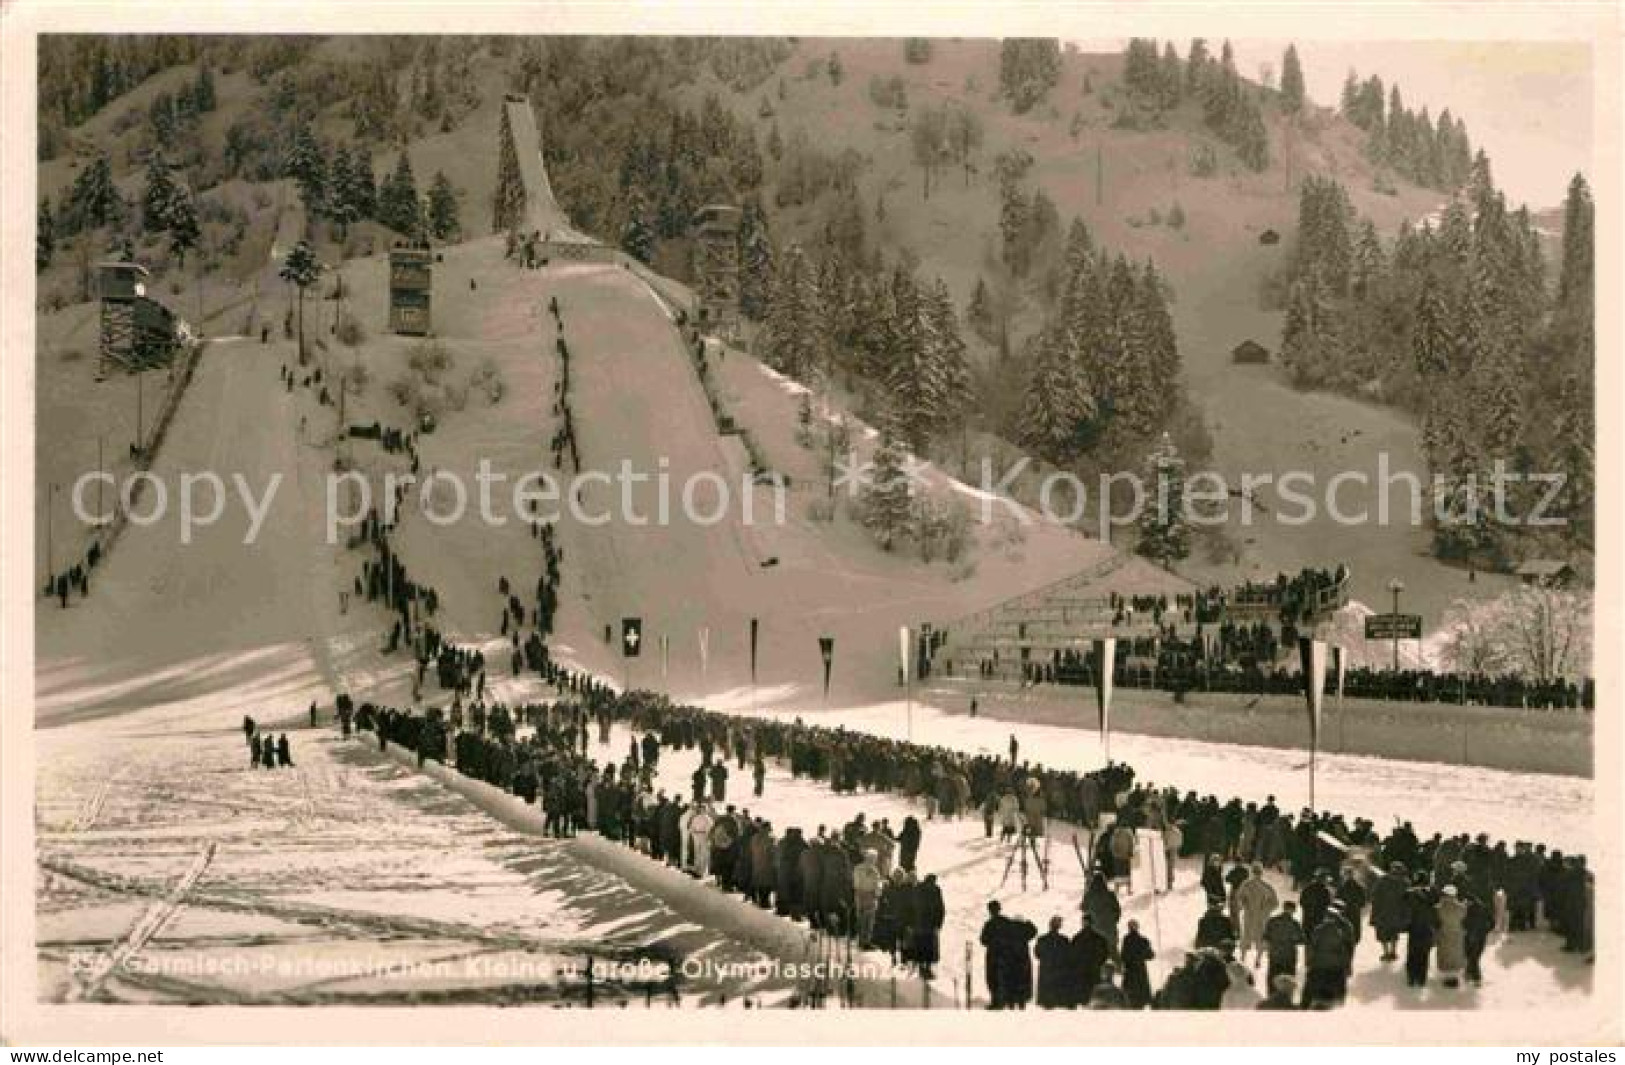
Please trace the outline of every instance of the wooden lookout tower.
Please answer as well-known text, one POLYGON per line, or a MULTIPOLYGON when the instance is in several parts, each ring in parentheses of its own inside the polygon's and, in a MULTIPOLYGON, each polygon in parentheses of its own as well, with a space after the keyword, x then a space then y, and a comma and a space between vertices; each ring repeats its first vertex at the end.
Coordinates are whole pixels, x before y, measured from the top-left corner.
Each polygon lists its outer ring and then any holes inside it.
POLYGON ((700 326, 718 335, 728 335, 736 324, 739 310, 739 286, 740 263, 739 234, 743 214, 739 208, 726 205, 710 205, 700 209, 692 226, 695 243, 697 289, 700 300, 700 326))

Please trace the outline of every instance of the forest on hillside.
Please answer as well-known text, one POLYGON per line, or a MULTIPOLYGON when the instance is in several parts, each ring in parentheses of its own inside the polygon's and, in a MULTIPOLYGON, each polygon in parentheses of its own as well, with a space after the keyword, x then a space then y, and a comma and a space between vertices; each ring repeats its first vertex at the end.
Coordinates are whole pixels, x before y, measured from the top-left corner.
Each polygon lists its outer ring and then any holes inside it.
MULTIPOLYGON (((1102 245, 1082 219, 1063 219, 1021 147, 990 147, 985 115, 951 99, 911 106, 900 78, 872 77, 867 94, 878 111, 897 114, 928 198, 948 168, 990 175, 983 226, 995 235, 993 251, 959 301, 887 224, 885 191, 865 193, 874 158, 838 138, 779 123, 788 96, 841 84, 847 75, 838 44, 827 51, 787 38, 666 38, 46 36, 40 41, 40 160, 74 159, 72 183, 39 203, 38 269, 72 258, 88 295, 88 264, 108 250, 207 271, 254 256, 270 182, 291 181, 313 227, 308 236, 348 255, 376 246, 353 239, 365 227, 420 240, 450 241, 486 233, 491 215, 442 173, 416 174, 406 146, 460 129, 511 91, 527 93, 537 108, 553 192, 578 227, 681 279, 689 276, 689 225, 699 206, 720 201, 743 206, 741 307, 759 356, 801 382, 838 387, 897 444, 939 458, 971 429, 1007 439, 1056 467, 1083 472, 1169 461, 1165 433, 1181 462, 1202 463, 1207 435, 1185 392, 1170 307, 1177 295, 1155 263, 1102 245), (250 198, 222 193, 232 183, 256 190, 250 198)), ((1527 210, 1509 210, 1459 117, 1407 108, 1399 86, 1351 74, 1335 111, 1358 131, 1377 171, 1458 196, 1440 223, 1383 241, 1330 179, 1303 177, 1298 234, 1276 287, 1286 316, 1282 357, 1295 382, 1416 407, 1431 465, 1463 484, 1489 454, 1570 475, 1574 538, 1590 543, 1591 393, 1590 196, 1581 178, 1571 191, 1562 265, 1552 285, 1527 210)), ((1253 172, 1271 165, 1270 125, 1306 121, 1310 108, 1295 47, 1285 49, 1278 85, 1242 79, 1229 46, 1133 39, 1123 51, 1119 84, 1082 86, 1110 99, 1110 127, 1126 136, 1175 126, 1192 129, 1191 174, 1211 177, 1217 166, 1210 139, 1253 172)), ((1055 39, 1011 39, 998 43, 995 101, 1013 117, 1044 108, 1069 56, 1055 39)), ((1496 530, 1447 526, 1436 541, 1440 554, 1504 562, 1517 552, 1496 530)), ((898 69, 934 62, 930 39, 896 41, 898 69)))
MULTIPOLYGON (((1438 226, 1405 227, 1388 243, 1368 220, 1357 218, 1344 187, 1329 179, 1309 179, 1302 187, 1297 238, 1286 270, 1287 302, 1281 357, 1298 385, 1336 389, 1408 406, 1421 417, 1426 458, 1450 503, 1435 525, 1435 551, 1442 556, 1503 568, 1539 547, 1543 535, 1557 544, 1594 549, 1594 209, 1588 184, 1578 173, 1570 183, 1564 213, 1561 254, 1553 284, 1529 209, 1511 210, 1494 184, 1489 160, 1481 151, 1472 162, 1466 188, 1445 208, 1438 226), (1495 518, 1492 492, 1496 463, 1521 476, 1556 474, 1565 482, 1549 514, 1566 522, 1559 530, 1512 526, 1495 518)), ((1507 513, 1525 515, 1547 494, 1544 481, 1520 481, 1508 489, 1507 513)))

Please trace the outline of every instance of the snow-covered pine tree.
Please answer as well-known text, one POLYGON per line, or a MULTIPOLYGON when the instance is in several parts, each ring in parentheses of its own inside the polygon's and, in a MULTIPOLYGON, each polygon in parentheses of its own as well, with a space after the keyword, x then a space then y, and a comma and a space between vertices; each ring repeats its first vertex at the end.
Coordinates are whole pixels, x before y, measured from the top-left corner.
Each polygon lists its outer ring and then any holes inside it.
POLYGON ((906 267, 899 265, 894 271, 891 282, 892 359, 887 379, 895 430, 905 444, 917 453, 925 453, 942 409, 941 381, 935 371, 932 348, 922 313, 923 305, 916 281, 906 267))
POLYGON ((819 307, 819 297, 812 264, 799 244, 791 244, 776 272, 762 336, 766 361, 777 370, 804 384, 810 384, 821 368, 824 324, 819 307))
POLYGON ((46 197, 41 203, 37 212, 36 241, 36 271, 42 271, 49 266, 54 254, 56 244, 55 233, 56 227, 54 214, 50 198, 46 197))
POLYGON ((339 145, 334 152, 328 196, 327 216, 339 227, 339 237, 341 241, 347 236, 349 226, 361 217, 359 202, 361 197, 357 182, 356 165, 347 146, 339 145))
POLYGON ((155 152, 149 157, 145 178, 145 185, 142 197, 142 226, 148 233, 157 233, 169 230, 178 195, 178 190, 167 162, 161 153, 155 152))
POLYGON ((454 188, 443 171, 436 171, 427 198, 427 226, 434 239, 444 241, 451 240, 460 233, 459 208, 454 188))
POLYGON ((313 215, 322 213, 325 206, 325 195, 328 176, 326 158, 322 147, 308 125, 302 124, 295 131, 285 166, 285 173, 297 182, 306 211, 313 215))
POLYGON ((1073 351, 1068 346, 1064 329, 1050 329, 1035 341, 1034 359, 1024 398, 1025 419, 1023 425, 1022 443, 1041 457, 1058 465, 1065 465, 1077 458, 1090 427, 1098 413, 1093 396, 1073 351))
POLYGON ((742 213, 740 241, 741 245, 740 302, 744 316, 759 322, 767 312, 774 274, 774 258, 765 216, 758 201, 753 198, 746 203, 742 213))
POLYGON ((377 210, 378 220, 383 224, 411 238, 417 237, 421 228, 421 206, 409 155, 403 148, 391 174, 379 188, 377 210))
POLYGON ((1167 568, 1187 557, 1190 551, 1190 532, 1184 499, 1185 463, 1168 433, 1164 433, 1148 457, 1145 483, 1146 499, 1138 524, 1137 553, 1167 568))
POLYGON ((883 430, 879 445, 873 455, 871 475, 860 496, 862 519, 885 551, 890 551, 910 527, 913 514, 911 487, 905 472, 906 453, 899 440, 888 430, 883 430))
POLYGON ((171 253, 177 256, 178 264, 184 267, 187 253, 198 245, 202 234, 194 200, 189 190, 178 187, 169 212, 169 246, 171 253))
POLYGON ((972 383, 966 345, 960 332, 958 318, 946 283, 939 277, 924 293, 924 315, 932 354, 933 372, 939 380, 938 390, 940 407, 935 432, 948 430, 964 419, 972 398, 972 383))

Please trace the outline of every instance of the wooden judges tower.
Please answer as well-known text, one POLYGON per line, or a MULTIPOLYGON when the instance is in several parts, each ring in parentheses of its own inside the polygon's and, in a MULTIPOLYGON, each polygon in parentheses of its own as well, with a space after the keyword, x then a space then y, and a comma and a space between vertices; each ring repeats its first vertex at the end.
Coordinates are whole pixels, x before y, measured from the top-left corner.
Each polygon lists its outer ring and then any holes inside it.
POLYGON ((739 284, 740 262, 739 233, 743 213, 739 208, 727 205, 710 205, 700 209, 692 226, 695 245, 697 290, 699 298, 700 326, 719 335, 729 335, 737 322, 739 310, 739 284))
POLYGON ((390 251, 390 297, 389 326, 392 333, 425 337, 431 330, 432 253, 426 246, 397 246, 390 251))
POLYGON ((165 307, 145 295, 149 272, 137 262, 109 261, 97 264, 97 286, 100 305, 99 379, 106 377, 114 364, 127 371, 145 370, 164 363, 173 353, 179 341, 174 315, 165 307))

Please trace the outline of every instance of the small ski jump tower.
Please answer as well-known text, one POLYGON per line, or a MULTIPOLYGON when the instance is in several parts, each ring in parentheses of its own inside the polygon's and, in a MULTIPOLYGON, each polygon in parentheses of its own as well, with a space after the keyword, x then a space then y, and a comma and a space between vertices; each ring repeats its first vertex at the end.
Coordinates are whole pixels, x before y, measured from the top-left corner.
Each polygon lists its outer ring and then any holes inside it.
POLYGON ((389 323, 391 331, 397 334, 423 336, 431 331, 432 254, 425 246, 397 246, 390 251, 390 300, 389 323))
POLYGON ((692 226, 695 243, 695 273, 700 305, 700 327, 719 336, 730 336, 737 322, 739 307, 739 283, 740 263, 739 236, 742 214, 739 208, 727 205, 708 205, 699 211, 692 226))

